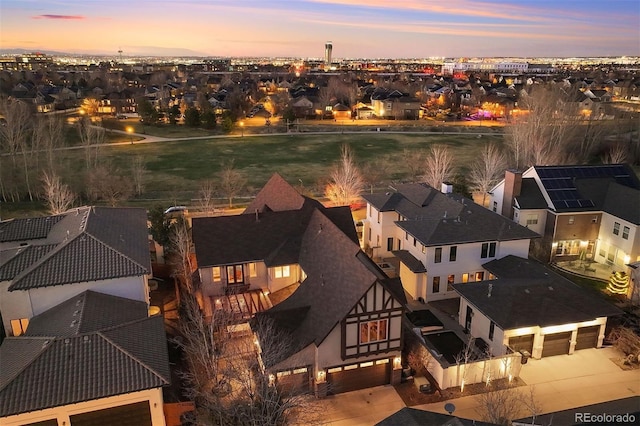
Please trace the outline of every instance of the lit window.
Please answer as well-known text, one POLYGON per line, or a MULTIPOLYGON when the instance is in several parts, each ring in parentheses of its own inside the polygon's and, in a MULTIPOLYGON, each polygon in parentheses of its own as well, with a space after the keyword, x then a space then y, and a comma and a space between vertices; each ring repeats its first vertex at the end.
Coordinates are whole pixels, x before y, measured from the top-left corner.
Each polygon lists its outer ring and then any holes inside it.
POLYGON ((481 272, 476 272, 475 277, 475 281, 482 281, 484 278, 484 271, 479 271, 481 272))
POLYGON ((256 277, 257 275, 257 264, 255 263, 249 263, 249 273, 250 277, 256 277))
POLYGON ((535 215, 531 214, 527 216, 527 220, 526 224, 529 225, 536 225, 538 222, 538 215, 535 215))
POLYGON ((462 281, 463 283, 467 283, 469 280, 469 274, 467 273, 463 273, 462 276, 462 281))
POLYGON ((26 318, 22 318, 24 319, 19 319, 11 320, 11 324, 13 336, 19 336, 26 332, 28 326, 29 320, 26 318))
POLYGON ((452 262, 456 261, 457 255, 457 246, 451 246, 450 249, 449 257, 449 261, 452 262))
POLYGON ((619 235, 620 233, 620 223, 616 222, 614 222, 613 233, 615 235, 619 235))
POLYGON ((387 339, 387 334, 388 320, 384 319, 382 320, 378 320, 366 322, 360 324, 360 343, 368 343, 385 340, 387 339))
POLYGON ((443 248, 439 247, 435 249, 434 259, 434 263, 441 263, 442 255, 442 249, 443 248))
POLYGON ((212 270, 212 277, 214 282, 219 282, 221 279, 221 268, 219 267, 213 267, 212 270))
POLYGON ((433 278, 432 289, 432 293, 439 293, 440 289, 440 277, 438 276, 434 277, 433 278))
POLYGON ((232 284, 237 283, 243 283, 244 281, 243 269, 242 265, 231 265, 226 267, 227 277, 227 281, 232 284))
POLYGON ((274 277, 277 278, 282 278, 289 277, 290 275, 290 268, 289 264, 284 266, 279 266, 274 268, 274 277))
POLYGON ((623 229, 622 238, 626 240, 629 238, 630 227, 624 226, 623 229))
POLYGON ((451 286, 454 284, 455 280, 455 276, 456 275, 452 274, 448 276, 447 281, 447 291, 453 291, 453 287, 451 286))

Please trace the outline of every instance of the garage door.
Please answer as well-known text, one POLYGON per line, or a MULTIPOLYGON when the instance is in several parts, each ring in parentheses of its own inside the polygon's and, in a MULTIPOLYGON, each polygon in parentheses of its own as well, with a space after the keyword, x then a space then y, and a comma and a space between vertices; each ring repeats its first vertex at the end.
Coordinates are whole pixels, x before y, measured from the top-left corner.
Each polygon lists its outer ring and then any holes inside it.
POLYGON ((307 367, 297 368, 297 369, 282 371, 276 373, 276 382, 279 389, 286 393, 294 394, 307 393, 309 390, 309 373, 307 367))
POLYGON ((384 359, 373 362, 368 362, 341 367, 332 368, 328 369, 327 378, 329 385, 328 392, 334 394, 383 385, 390 383, 390 368, 391 364, 388 359, 384 359))
POLYGON ((571 336, 572 332, 564 332, 562 333, 558 333, 545 335, 543 344, 542 357, 553 356, 557 355, 568 354, 570 345, 571 336))
POLYGON ((531 354, 533 351, 533 343, 534 335, 530 335, 516 336, 509 338, 509 346, 515 351, 513 352, 526 351, 531 354))
POLYGON ((578 329, 575 350, 577 350, 597 347, 598 340, 600 328, 600 326, 592 326, 590 327, 583 327, 578 329))

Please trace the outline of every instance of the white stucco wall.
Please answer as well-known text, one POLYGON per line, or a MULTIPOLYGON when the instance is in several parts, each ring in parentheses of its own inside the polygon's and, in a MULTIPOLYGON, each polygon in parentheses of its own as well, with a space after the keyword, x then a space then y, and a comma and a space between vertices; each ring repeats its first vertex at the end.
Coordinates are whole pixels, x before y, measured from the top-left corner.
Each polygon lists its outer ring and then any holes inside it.
POLYGON ((4 426, 18 426, 57 418, 58 426, 67 426, 71 424, 70 417, 74 415, 145 401, 149 401, 152 424, 154 426, 162 426, 166 425, 163 410, 163 397, 161 388, 155 388, 153 389, 125 394, 78 403, 5 417, 0 419, 0 423, 4 426))
POLYGON ((30 318, 43 312, 87 290, 91 290, 102 293, 131 299, 149 303, 148 276, 138 276, 136 277, 128 277, 106 280, 85 282, 24 290, 7 291, 9 282, 1 282, 0 287, 0 308, 5 329, 9 336, 11 333, 10 319, 30 318))

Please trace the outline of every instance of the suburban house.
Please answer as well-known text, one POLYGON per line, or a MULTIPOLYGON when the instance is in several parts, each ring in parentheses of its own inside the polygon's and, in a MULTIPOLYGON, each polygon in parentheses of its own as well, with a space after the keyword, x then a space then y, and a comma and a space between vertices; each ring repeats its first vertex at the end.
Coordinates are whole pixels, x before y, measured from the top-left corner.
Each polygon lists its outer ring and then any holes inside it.
POLYGON ((395 258, 399 260, 399 275, 405 290, 416 300, 429 301, 456 297, 451 284, 481 281, 491 277, 482 265, 492 259, 498 259, 508 255, 527 257, 531 239, 539 237, 536 233, 480 206, 468 199, 453 193, 451 185, 443 184, 442 192, 424 184, 403 184, 386 193, 367 194, 362 197, 368 202, 363 236, 365 248, 374 259, 395 258))
POLYGON ((533 166, 523 172, 508 170, 505 174, 505 179, 492 189, 490 202, 493 210, 538 233, 543 236, 533 253, 539 260, 556 262, 581 259, 610 265, 623 270, 628 263, 640 261, 640 208, 640 182, 632 169, 626 164, 610 165, 572 166, 533 166))
POLYGON ((162 387, 169 384, 170 376, 166 340, 162 315, 148 317, 148 306, 143 302, 87 290, 31 318, 28 329, 21 337, 7 337, 0 347, 2 366, 0 370, 0 423, 7 426, 20 425, 106 425, 165 426, 162 387))
POLYGON ((420 101, 416 98, 396 90, 391 91, 383 88, 377 88, 371 96, 371 107, 378 118, 401 119, 403 120, 420 118, 421 106, 420 101))
POLYGON ((496 279, 467 284, 454 284, 454 289, 460 295, 459 322, 470 335, 485 342, 494 356, 520 351, 537 359, 549 356, 573 353, 578 350, 602 347, 608 317, 622 315, 621 311, 597 295, 585 290, 536 261, 515 256, 507 256, 501 259, 495 259, 483 265, 496 279))
POLYGON ((90 290, 149 303, 148 279, 151 273, 146 210, 134 208, 80 207, 58 215, 21 219, 13 219, 0 222, 0 310, 4 334, 11 336, 19 336, 25 332, 31 318, 85 291, 90 290))
POLYGON ((406 300, 399 280, 390 278, 360 249, 351 212, 348 207, 325 208, 317 201, 301 195, 280 176, 275 174, 241 215, 206 218, 194 218, 192 231, 201 288, 207 309, 231 309, 238 313, 238 320, 246 323, 255 315, 271 319, 276 328, 291 337, 292 346, 286 354, 265 363, 277 383, 296 384, 304 390, 313 390, 318 396, 399 382, 402 340, 402 317, 406 300))

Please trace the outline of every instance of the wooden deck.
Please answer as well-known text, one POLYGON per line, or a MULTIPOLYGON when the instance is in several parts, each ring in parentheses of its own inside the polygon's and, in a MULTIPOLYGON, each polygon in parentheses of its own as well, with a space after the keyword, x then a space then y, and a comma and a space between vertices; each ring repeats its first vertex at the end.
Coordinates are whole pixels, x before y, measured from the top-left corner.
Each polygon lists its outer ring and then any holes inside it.
POLYGON ((268 296, 263 293, 262 290, 251 290, 246 292, 233 294, 229 294, 217 296, 210 296, 206 298, 205 314, 211 317, 216 310, 223 310, 231 314, 233 322, 244 322, 252 318, 257 312, 261 312, 270 308, 273 306, 268 296))

